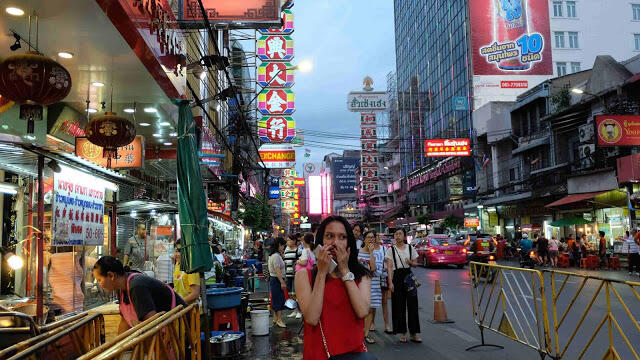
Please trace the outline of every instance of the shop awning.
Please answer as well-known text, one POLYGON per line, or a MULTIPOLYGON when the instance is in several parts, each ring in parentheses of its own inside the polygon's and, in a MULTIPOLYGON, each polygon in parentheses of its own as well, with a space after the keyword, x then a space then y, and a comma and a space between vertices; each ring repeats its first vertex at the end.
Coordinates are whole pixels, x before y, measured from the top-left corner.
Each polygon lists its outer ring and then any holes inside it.
POLYGON ((544 207, 556 207, 582 201, 592 199, 597 196, 608 192, 607 190, 602 192, 596 192, 577 194, 573 194, 566 196, 563 198, 546 205, 544 207))
POLYGON ((208 215, 220 218, 220 219, 235 225, 241 225, 236 221, 230 216, 220 212, 214 211, 210 211, 209 209, 208 214, 208 215))
POLYGON ((167 213, 178 213, 178 205, 175 203, 157 199, 137 199, 133 200, 123 201, 117 203, 117 214, 129 214, 133 209, 138 213, 145 213, 150 212, 154 209, 158 214, 167 213))
POLYGON ((592 222, 580 217, 571 217, 569 218, 565 218, 557 220, 551 223, 550 225, 554 227, 562 227, 574 225, 580 225, 589 224, 592 222))

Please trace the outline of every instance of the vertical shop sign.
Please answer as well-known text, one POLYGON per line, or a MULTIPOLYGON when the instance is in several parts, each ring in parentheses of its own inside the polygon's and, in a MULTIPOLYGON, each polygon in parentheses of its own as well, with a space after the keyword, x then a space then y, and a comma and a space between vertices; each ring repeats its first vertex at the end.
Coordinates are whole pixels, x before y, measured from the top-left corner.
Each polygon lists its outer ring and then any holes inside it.
POLYGON ((104 245, 104 208, 105 188, 96 181, 86 180, 93 178, 89 176, 82 178, 62 172, 54 175, 54 189, 52 231, 52 246, 75 245, 104 245))

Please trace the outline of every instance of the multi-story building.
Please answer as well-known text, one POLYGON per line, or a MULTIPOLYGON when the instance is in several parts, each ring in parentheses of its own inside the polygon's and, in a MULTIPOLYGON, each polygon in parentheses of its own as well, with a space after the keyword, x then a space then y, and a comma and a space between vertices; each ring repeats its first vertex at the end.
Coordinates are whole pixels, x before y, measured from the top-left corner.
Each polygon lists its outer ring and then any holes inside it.
MULTIPOLYGON (((426 208, 422 205, 429 204, 427 212, 438 217, 451 213, 464 206, 470 207, 476 187, 474 173, 487 167, 487 162, 499 160, 485 140, 502 141, 537 141, 541 139, 527 139, 532 136, 548 137, 549 129, 521 128, 522 131, 534 131, 535 135, 511 136, 511 120, 505 123, 506 128, 494 129, 480 144, 471 128, 473 110, 490 101, 513 102, 523 93, 536 87, 541 82, 554 76, 578 73, 591 67, 597 55, 608 52, 618 62, 640 52, 639 5, 625 0, 599 1, 581 1, 549 0, 547 5, 542 0, 536 3, 542 10, 548 6, 551 66, 546 74, 525 76, 525 81, 503 87, 502 80, 509 80, 509 76, 474 76, 471 60, 478 49, 472 48, 472 34, 478 30, 470 27, 470 0, 437 1, 433 0, 401 1, 395 0, 397 117, 390 117, 392 147, 400 157, 400 170, 394 174, 398 180, 407 179, 409 216, 416 216, 426 208), (468 138, 473 142, 472 161, 463 161, 460 167, 451 160, 424 157, 424 140, 434 138, 468 138), (463 178, 464 196, 451 195, 451 185, 458 187, 458 176, 463 178), (497 86, 498 92, 486 91, 493 86, 497 86)), ((491 182, 504 182, 507 177, 518 178, 520 168, 514 166, 505 173, 491 173, 491 182)), ((542 152, 530 171, 534 172, 551 164, 551 156, 542 152)), ((508 143, 502 143, 501 150, 508 154, 508 143)), ((522 150, 523 156, 529 156, 529 150, 522 150)))

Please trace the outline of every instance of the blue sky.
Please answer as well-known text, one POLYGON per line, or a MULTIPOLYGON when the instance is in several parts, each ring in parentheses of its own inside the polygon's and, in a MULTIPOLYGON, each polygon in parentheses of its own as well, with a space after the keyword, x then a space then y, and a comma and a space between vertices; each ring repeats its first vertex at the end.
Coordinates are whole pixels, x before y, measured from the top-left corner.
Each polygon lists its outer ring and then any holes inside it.
MULTIPOLYGON (((298 128, 355 136, 359 136, 359 115, 346 110, 346 97, 349 91, 362 90, 362 79, 368 75, 373 78, 375 90, 386 90, 386 74, 395 69, 393 0, 298 0, 293 8, 295 29, 293 36, 295 43, 295 55, 294 64, 304 60, 313 61, 313 70, 308 73, 296 72, 296 82, 293 89, 296 95, 296 111, 293 115, 298 128)), ((336 150, 326 149, 307 143, 302 148, 298 148, 296 169, 301 172, 303 162, 320 162, 324 155, 336 150), (311 149, 311 158, 304 158, 305 147, 311 149)), ((344 144, 359 145, 359 140, 332 139, 305 134, 305 141, 315 141, 344 144)))

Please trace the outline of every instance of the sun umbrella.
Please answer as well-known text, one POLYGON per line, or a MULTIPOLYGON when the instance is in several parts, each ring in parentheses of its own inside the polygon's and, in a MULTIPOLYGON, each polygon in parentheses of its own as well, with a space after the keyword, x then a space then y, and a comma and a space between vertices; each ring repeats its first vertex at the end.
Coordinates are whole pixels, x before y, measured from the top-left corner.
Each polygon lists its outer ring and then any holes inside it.
POLYGON ((589 224, 592 222, 580 217, 568 217, 570 218, 565 218, 557 220, 551 223, 551 226, 556 227, 561 227, 575 225, 580 225, 589 224))

